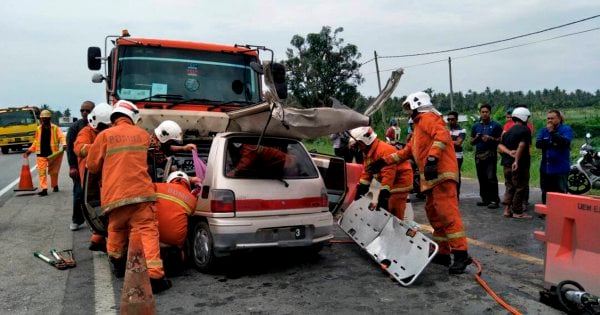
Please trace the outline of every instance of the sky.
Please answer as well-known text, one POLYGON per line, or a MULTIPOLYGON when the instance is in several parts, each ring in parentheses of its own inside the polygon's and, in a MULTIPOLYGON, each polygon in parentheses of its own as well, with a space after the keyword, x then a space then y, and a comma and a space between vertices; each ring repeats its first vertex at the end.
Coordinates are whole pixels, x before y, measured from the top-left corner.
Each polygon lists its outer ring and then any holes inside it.
MULTIPOLYGON (((361 53, 361 72, 366 80, 358 89, 364 96, 377 96, 378 90, 375 62, 371 61, 375 51, 382 57, 452 49, 499 40, 538 31, 600 14, 600 2, 585 0, 521 0, 387 1, 349 0, 255 1, 151 0, 145 1, 127 0, 80 1, 4 0, 0 2, 2 40, 0 55, 0 107, 48 104, 51 108, 63 111, 67 108, 77 114, 82 101, 89 99, 97 103, 105 101, 104 85, 91 82, 92 71, 87 69, 86 56, 89 45, 104 48, 104 36, 120 34, 122 29, 128 29, 132 37, 172 39, 227 44, 248 44, 263 45, 275 50, 275 60, 285 60, 292 36, 319 32, 323 26, 343 27, 344 31, 339 35, 347 43, 356 45, 361 53)), ((478 48, 410 58, 378 58, 381 80, 384 85, 392 70, 403 66, 405 73, 393 96, 399 97, 427 88, 446 93, 450 92, 448 58, 452 58, 452 80, 454 92, 484 91, 486 87, 507 91, 523 91, 559 88, 569 91, 579 89, 593 93, 600 88, 600 30, 549 40, 555 37, 600 27, 600 17, 528 37, 478 48), (519 45, 525 46, 489 53, 485 52, 519 45), (440 60, 427 65, 419 65, 440 60)))

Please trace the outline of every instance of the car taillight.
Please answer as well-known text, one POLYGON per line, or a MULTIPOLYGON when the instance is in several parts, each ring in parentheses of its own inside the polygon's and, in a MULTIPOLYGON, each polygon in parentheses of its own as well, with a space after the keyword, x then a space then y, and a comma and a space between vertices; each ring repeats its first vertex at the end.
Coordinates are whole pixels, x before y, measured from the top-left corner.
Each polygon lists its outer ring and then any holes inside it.
POLYGON ((233 191, 228 190, 215 189, 211 191, 212 195, 212 199, 210 204, 211 206, 211 212, 225 213, 226 212, 235 212, 235 197, 233 191))
POLYGON ((321 191, 321 207, 327 207, 329 206, 327 190, 324 187, 321 191))

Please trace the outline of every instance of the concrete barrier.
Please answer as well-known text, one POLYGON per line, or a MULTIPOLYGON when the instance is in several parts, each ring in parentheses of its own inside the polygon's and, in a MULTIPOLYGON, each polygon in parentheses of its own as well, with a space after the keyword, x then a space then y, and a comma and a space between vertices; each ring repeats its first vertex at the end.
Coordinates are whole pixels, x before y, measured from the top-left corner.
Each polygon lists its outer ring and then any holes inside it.
POLYGON ((555 285, 564 280, 573 280, 578 282, 590 293, 600 296, 600 199, 583 196, 554 193, 547 193, 547 205, 540 204, 536 205, 536 212, 546 215, 546 224, 545 231, 534 231, 534 237, 546 244, 544 281, 548 288, 555 285))

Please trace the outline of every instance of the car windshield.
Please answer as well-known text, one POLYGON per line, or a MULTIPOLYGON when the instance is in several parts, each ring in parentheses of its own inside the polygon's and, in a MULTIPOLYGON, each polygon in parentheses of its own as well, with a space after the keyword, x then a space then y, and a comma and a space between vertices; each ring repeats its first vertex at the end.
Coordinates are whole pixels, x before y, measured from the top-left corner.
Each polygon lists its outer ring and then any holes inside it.
POLYGON ((18 110, 16 111, 9 111, 0 113, 0 127, 14 126, 19 125, 25 125, 32 124, 36 123, 34 112, 30 110, 18 110))
POLYGON ((302 145, 298 141, 290 139, 266 138, 262 139, 261 144, 257 147, 258 137, 233 137, 228 140, 225 172, 227 177, 240 178, 281 179, 289 179, 312 178, 318 177, 318 171, 315 167, 310 157, 302 145))
POLYGON ((159 47, 137 46, 121 46, 118 55, 116 91, 119 98, 135 101, 143 99, 149 101, 174 101, 178 103, 203 104, 217 104, 226 103, 235 105, 236 101, 243 105, 252 104, 260 101, 260 94, 258 76, 249 66, 250 62, 255 60, 255 57, 239 53, 238 54, 222 52, 201 51, 159 47))

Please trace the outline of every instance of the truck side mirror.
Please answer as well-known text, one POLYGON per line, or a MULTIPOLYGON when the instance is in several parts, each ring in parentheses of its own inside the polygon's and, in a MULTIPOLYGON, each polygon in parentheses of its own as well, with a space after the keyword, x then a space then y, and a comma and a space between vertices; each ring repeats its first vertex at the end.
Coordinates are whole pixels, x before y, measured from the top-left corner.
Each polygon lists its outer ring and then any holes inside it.
POLYGON ((87 62, 89 70, 100 70, 101 66, 101 51, 99 47, 88 47, 87 56, 87 62))
POLYGON ((272 63, 271 70, 277 94, 280 99, 286 99, 288 95, 288 91, 287 86, 285 74, 286 74, 285 66, 280 63, 272 63))

